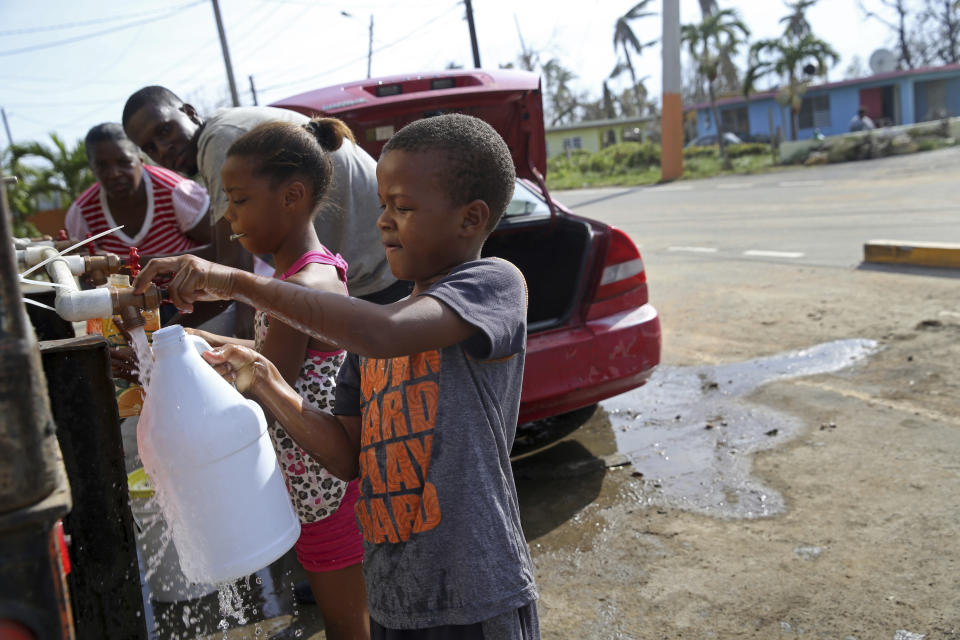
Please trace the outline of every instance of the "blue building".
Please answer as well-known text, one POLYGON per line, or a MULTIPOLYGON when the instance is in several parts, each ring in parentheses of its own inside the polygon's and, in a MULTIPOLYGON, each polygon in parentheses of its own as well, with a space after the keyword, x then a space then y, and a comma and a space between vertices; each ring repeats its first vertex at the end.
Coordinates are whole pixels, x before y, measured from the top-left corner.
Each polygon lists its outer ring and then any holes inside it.
MULTIPOLYGON (((799 115, 798 139, 811 138, 816 128, 826 135, 834 135, 848 132, 851 119, 862 106, 878 126, 915 123, 960 115, 960 64, 888 72, 857 79, 808 86, 799 115)), ((718 99, 717 104, 724 130, 749 135, 757 139, 766 139, 779 128, 784 139, 790 139, 790 112, 776 100, 778 89, 753 94, 747 99, 741 96, 718 99)), ((715 134, 716 130, 709 102, 688 107, 685 111, 696 111, 698 135, 715 134)))

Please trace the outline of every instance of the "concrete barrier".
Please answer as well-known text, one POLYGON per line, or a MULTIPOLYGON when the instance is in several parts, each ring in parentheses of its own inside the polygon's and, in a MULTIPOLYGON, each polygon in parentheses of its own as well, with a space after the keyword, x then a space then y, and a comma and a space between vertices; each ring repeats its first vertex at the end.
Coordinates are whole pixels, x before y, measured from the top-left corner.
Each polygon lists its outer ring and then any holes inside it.
POLYGON ((908 265, 943 268, 960 268, 960 244, 924 242, 915 242, 888 240, 872 240, 864 244, 864 261, 870 263, 878 263, 908 265))

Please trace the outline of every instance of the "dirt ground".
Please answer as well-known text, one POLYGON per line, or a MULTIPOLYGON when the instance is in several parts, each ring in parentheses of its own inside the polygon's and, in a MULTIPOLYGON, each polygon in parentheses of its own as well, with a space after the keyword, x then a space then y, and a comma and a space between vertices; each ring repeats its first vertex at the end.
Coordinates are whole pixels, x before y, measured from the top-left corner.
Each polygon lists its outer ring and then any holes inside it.
POLYGON ((879 352, 838 372, 773 382, 759 388, 747 400, 795 416, 802 425, 796 434, 753 457, 752 475, 784 497, 785 511, 774 516, 750 518, 720 517, 657 503, 644 469, 622 462, 611 422, 603 409, 561 445, 515 464, 522 511, 541 593, 540 610, 543 637, 555 640, 593 638, 834 638, 842 640, 960 639, 960 455, 960 417, 958 413, 960 306, 957 275, 807 267, 789 265, 647 256, 652 300, 662 314, 665 365, 683 366, 736 362, 841 339, 862 338, 878 341, 879 352))

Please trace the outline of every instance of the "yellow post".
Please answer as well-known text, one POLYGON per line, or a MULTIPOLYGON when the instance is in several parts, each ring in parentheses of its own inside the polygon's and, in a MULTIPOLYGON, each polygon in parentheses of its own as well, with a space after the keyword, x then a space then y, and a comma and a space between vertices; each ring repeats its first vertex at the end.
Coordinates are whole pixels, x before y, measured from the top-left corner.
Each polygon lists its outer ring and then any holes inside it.
POLYGON ((682 88, 680 54, 680 37, 679 0, 663 0, 662 44, 663 48, 662 58, 663 62, 661 126, 661 181, 669 181, 681 177, 683 172, 682 144, 683 140, 682 88))

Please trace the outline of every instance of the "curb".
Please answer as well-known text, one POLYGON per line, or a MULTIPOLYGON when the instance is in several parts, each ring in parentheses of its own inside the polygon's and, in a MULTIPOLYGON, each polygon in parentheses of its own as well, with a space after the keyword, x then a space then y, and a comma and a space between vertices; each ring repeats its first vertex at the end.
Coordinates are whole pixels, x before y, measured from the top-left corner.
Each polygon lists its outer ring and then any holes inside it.
POLYGON ((872 240, 864 244, 864 262, 876 263, 910 265, 941 268, 960 268, 960 244, 925 242, 914 242, 887 240, 872 240))

